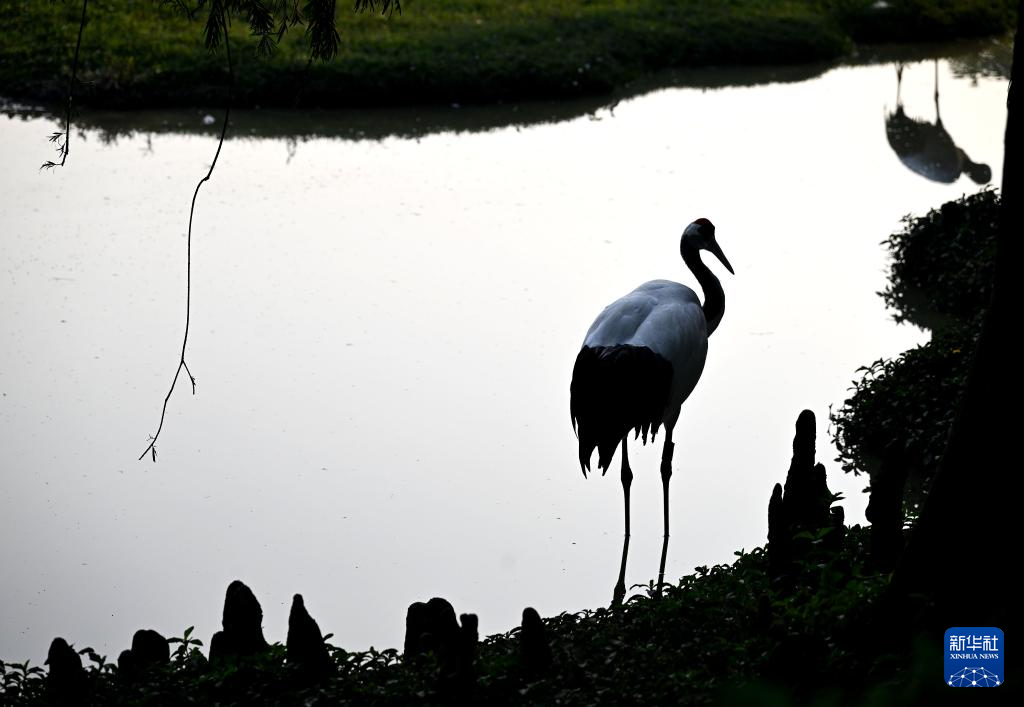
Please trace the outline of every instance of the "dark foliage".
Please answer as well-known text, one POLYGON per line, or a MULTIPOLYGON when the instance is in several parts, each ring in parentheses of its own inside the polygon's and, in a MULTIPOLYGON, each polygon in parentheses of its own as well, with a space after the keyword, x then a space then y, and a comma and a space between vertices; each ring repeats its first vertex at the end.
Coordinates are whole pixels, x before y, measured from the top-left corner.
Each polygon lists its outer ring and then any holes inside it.
MULTIPOLYGON (((875 23, 905 42, 1006 32, 1006 0, 893 0, 885 5, 902 9, 898 22, 865 0, 735 0, 727 3, 696 0, 554 0, 510 3, 499 0, 452 0, 414 3, 398 21, 382 22, 370 10, 388 15, 399 9, 396 2, 359 0, 354 6, 369 12, 353 13, 351 4, 329 0, 176 0, 167 4, 184 11, 184 18, 159 7, 158 1, 106 0, 92 12, 83 45, 76 104, 113 107, 183 106, 218 102, 223 92, 223 64, 203 48, 203 39, 218 46, 226 23, 236 52, 235 98, 237 106, 293 106, 300 94, 303 105, 346 106, 472 103, 592 95, 620 88, 649 73, 673 67, 767 65, 836 60, 849 54, 859 26, 875 23), (225 24, 214 10, 224 9, 225 24)), ((73 43, 78 18, 63 5, 32 0, 8 0, 0 5, 0 19, 8 28, 6 45, 0 47, 0 89, 6 96, 36 100, 62 100, 66 93, 66 56, 52 47, 73 43)))
POLYGON ((904 41, 907 36, 925 36, 937 40, 997 33, 1013 25, 1016 16, 1017 0, 964 0, 960 2, 929 2, 925 0, 891 0, 881 3, 876 0, 834 0, 831 4, 838 19, 857 42, 904 41))
POLYGON ((834 439, 844 471, 869 474, 872 497, 866 512, 875 529, 876 556, 881 566, 891 568, 897 559, 902 540, 898 537, 905 521, 914 521, 936 473, 965 388, 986 305, 991 297, 999 200, 996 192, 986 189, 977 194, 947 203, 922 217, 905 217, 905 228, 885 241, 893 257, 890 286, 881 294, 896 313, 896 319, 934 328, 932 340, 895 358, 879 360, 858 370, 864 374, 853 386, 853 393, 831 417, 834 439))
POLYGON ((971 320, 983 310, 991 296, 993 279, 996 231, 1000 202, 997 192, 987 188, 976 194, 949 202, 921 217, 905 216, 903 230, 892 235, 884 242, 892 257, 890 284, 881 294, 897 321, 908 321, 924 328, 940 329, 952 320, 971 320))
POLYGON ((854 392, 831 417, 834 438, 843 470, 857 474, 876 470, 884 458, 895 456, 917 466, 921 485, 935 469, 945 444, 966 379, 978 331, 975 322, 939 334, 929 343, 910 350, 893 359, 881 359, 859 370, 864 376, 854 383, 854 392))
MULTIPOLYGON (((510 633, 488 637, 475 648, 472 673, 450 677, 441 670, 441 656, 430 649, 413 660, 401 660, 397 650, 352 653, 329 645, 331 674, 314 684, 306 683, 280 643, 258 654, 226 660, 215 666, 205 660, 186 631, 168 665, 129 685, 120 679, 117 669, 89 650, 92 663, 84 669, 83 703, 112 706, 133 704, 304 705, 389 705, 463 703, 496 704, 711 704, 735 689, 755 700, 772 692, 763 682, 784 683, 794 696, 815 694, 825 685, 841 685, 858 695, 868 686, 862 681, 880 659, 867 650, 858 654, 859 628, 885 583, 885 577, 865 570, 865 532, 853 527, 841 552, 835 552, 820 538, 811 540, 811 547, 784 593, 771 585, 764 551, 740 552, 733 566, 701 567, 674 586, 665 587, 661 601, 638 594, 621 606, 541 619, 534 613, 510 633), (791 668, 796 659, 802 668, 795 675, 791 668), (524 660, 524 650, 539 656, 524 660)), ((53 678, 27 665, 5 664, 0 702, 13 705, 45 705, 53 678)), ((458 640, 465 647, 475 637, 475 623, 464 614, 458 640)), ((905 664, 887 670, 884 680, 898 681, 905 664)))
POLYGON ((855 383, 855 392, 832 417, 834 439, 844 471, 867 472, 871 480, 867 490, 872 494, 865 514, 872 525, 872 551, 878 567, 893 570, 903 547, 903 529, 917 517, 936 473, 963 395, 979 330, 977 321, 943 331, 927 344, 910 350, 893 359, 881 360, 860 369, 865 375, 855 383))
MULTIPOLYGON (((204 42, 207 49, 216 50, 223 44, 233 17, 247 23, 251 35, 257 38, 256 54, 265 55, 272 53, 288 30, 298 25, 304 25, 309 43, 310 60, 327 61, 334 58, 338 51, 340 37, 337 28, 337 0, 163 0, 168 5, 190 19, 201 19, 204 24, 204 42)), ((400 0, 354 0, 354 9, 360 12, 368 10, 389 14, 395 11, 401 12, 400 0)))

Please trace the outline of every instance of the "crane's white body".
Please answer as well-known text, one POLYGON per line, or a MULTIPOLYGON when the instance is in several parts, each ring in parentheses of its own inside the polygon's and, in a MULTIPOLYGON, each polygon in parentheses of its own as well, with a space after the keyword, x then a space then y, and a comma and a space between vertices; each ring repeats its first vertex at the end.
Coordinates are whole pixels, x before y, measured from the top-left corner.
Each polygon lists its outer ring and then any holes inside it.
POLYGON ((582 345, 591 348, 625 345, 646 347, 672 364, 673 376, 663 419, 666 429, 672 429, 677 421, 682 404, 694 389, 701 375, 706 359, 708 347, 707 325, 699 297, 693 290, 679 283, 666 280, 654 280, 643 284, 605 308, 592 324, 582 345))

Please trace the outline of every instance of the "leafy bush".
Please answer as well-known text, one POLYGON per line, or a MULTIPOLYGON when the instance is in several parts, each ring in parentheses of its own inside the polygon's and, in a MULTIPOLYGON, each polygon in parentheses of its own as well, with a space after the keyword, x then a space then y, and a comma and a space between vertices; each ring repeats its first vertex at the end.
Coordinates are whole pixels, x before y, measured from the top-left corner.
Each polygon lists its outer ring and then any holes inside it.
POLYGON ((907 321, 934 329, 933 341, 890 359, 879 360, 857 370, 864 375, 852 385, 853 394, 829 418, 843 471, 876 473, 884 461, 901 466, 907 473, 908 483, 904 505, 913 507, 922 501, 938 465, 965 386, 984 311, 991 295, 1000 197, 988 188, 974 195, 949 202, 921 217, 904 217, 904 229, 884 241, 893 257, 889 287, 881 294, 899 321, 907 321))
POLYGON ((903 217, 904 228, 884 241, 893 259, 890 274, 890 284, 881 294, 887 305, 894 310, 896 321, 908 321, 922 327, 932 328, 950 318, 959 320, 972 319, 988 305, 994 273, 995 247, 1000 201, 999 195, 990 188, 945 204, 922 217, 903 217))
POLYGON ((913 497, 928 487, 940 460, 968 376, 971 358, 980 327, 972 322, 939 335, 929 343, 910 350, 893 359, 881 359, 857 370, 864 375, 854 383, 853 393, 831 417, 834 438, 843 470, 857 474, 875 471, 883 458, 908 466, 913 497))

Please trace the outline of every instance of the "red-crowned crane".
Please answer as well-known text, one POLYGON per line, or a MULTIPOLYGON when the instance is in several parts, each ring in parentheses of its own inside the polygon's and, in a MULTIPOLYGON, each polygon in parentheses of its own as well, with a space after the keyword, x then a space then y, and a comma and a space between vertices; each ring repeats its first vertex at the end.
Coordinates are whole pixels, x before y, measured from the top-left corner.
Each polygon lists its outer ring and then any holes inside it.
POLYGON ((674 446, 672 434, 683 404, 698 382, 706 360, 708 338, 718 326, 724 313, 724 294, 718 279, 700 259, 699 251, 706 250, 717 257, 731 274, 734 270, 715 239, 715 227, 707 218, 699 218, 684 229, 679 248, 684 262, 697 278, 705 297, 703 305, 694 291, 679 283, 663 280, 649 281, 605 308, 589 328, 572 373, 570 411, 579 442, 579 458, 585 478, 590 466, 592 451, 599 450, 598 467, 605 473, 621 441, 621 476, 625 508, 625 531, 620 570, 612 602, 620 604, 625 594, 625 572, 630 534, 630 487, 633 475, 628 462, 627 440, 630 430, 646 444, 648 432, 653 440, 660 425, 666 429, 660 469, 663 487, 664 534, 657 593, 663 584, 669 533, 669 484, 674 446))

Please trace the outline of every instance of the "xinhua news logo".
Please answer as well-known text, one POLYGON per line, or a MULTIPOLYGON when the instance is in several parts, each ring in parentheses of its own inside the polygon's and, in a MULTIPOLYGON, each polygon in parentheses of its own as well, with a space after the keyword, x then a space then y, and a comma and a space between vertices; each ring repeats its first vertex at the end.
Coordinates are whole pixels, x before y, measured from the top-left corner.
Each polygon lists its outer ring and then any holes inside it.
POLYGON ((1005 679, 1003 659, 1004 652, 1003 633, 1000 629, 993 627, 952 627, 945 632, 945 643, 944 678, 947 685, 957 687, 993 687, 1001 685, 1005 679))

